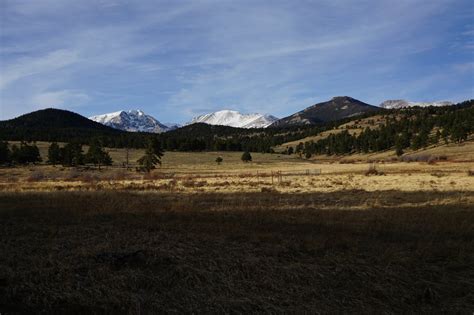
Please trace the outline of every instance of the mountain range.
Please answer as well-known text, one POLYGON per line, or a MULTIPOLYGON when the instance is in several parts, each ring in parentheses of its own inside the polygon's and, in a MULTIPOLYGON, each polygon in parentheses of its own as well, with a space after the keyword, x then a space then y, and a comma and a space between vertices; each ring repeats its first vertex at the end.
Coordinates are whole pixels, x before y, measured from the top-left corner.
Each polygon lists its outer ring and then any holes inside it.
POLYGON ((273 123, 279 119, 274 116, 263 114, 253 113, 255 114, 241 114, 240 112, 232 110, 223 110, 195 117, 187 124, 200 123, 204 123, 212 125, 221 125, 239 128, 265 128, 273 123))
POLYGON ((388 100, 383 102, 378 106, 385 109, 398 109, 412 107, 419 107, 438 106, 445 106, 454 105, 454 103, 447 101, 425 102, 412 102, 404 100, 388 100))
MULTIPOLYGON (((217 125, 241 128, 259 128, 276 127, 300 125, 308 125, 334 121, 366 113, 372 111, 380 110, 379 107, 373 106, 347 96, 335 97, 329 101, 316 104, 287 117, 280 119, 272 115, 256 113, 248 114, 243 114, 234 110, 222 110, 194 117, 187 125, 198 123, 203 123, 211 125, 217 125)), ((140 110, 123 110, 117 112, 93 116, 90 119, 110 127, 126 131, 145 132, 159 133, 169 131, 181 127, 179 124, 163 124, 153 117, 140 110)))
MULTIPOLYGON (((197 151, 208 150, 240 151, 244 149, 262 152, 270 152, 272 146, 299 140, 333 128, 338 124, 342 124, 352 120, 358 120, 386 112, 402 115, 406 112, 402 109, 396 109, 388 110, 366 104, 349 97, 336 97, 329 101, 314 105, 303 111, 290 116, 296 116, 300 120, 292 121, 290 117, 278 120, 268 128, 255 129, 251 128, 238 128, 222 125, 213 125, 206 123, 196 122, 168 132, 162 132, 157 136, 164 145, 165 150, 197 151)), ((141 148, 145 147, 153 133, 145 132, 130 132, 107 126, 70 111, 50 108, 29 113, 10 120, 0 121, 0 140, 13 141, 19 141, 74 142, 86 144, 98 137, 105 147, 122 147, 141 148)), ((474 100, 470 100, 451 106, 446 106, 433 108, 415 107, 413 113, 421 113, 425 111, 431 114, 447 115, 452 119, 452 113, 459 110, 470 109, 463 113, 467 130, 467 126, 471 125, 470 115, 474 100)), ((234 114, 222 116, 228 119, 213 121, 217 123, 230 123, 234 114)), ((135 122, 136 128, 140 130, 149 130, 142 124, 135 122)), ((147 120, 146 114, 136 112, 137 116, 147 120)), ((156 120, 150 120, 154 125, 156 120)), ((210 116, 215 118, 220 115, 210 116)))
MULTIPOLYGON (((160 133, 170 131, 182 126, 175 123, 162 123, 155 118, 146 114, 140 110, 122 110, 116 112, 98 115, 89 117, 89 119, 107 126, 117 129, 126 131, 160 133)), ((271 115, 257 114, 243 114, 237 111, 227 110, 219 111, 195 117, 185 125, 197 123, 203 123, 211 125, 219 125, 240 128, 265 128, 279 119, 271 115)))
MULTIPOLYGON (((328 101, 319 103, 286 117, 279 119, 272 115, 255 113, 251 114, 243 114, 234 110, 223 110, 195 117, 185 125, 203 123, 208 125, 225 126, 239 128, 265 128, 270 127, 274 128, 294 126, 313 125, 319 125, 364 114, 391 109, 399 109, 416 106, 420 107, 453 105, 453 103, 445 101, 441 102, 412 102, 404 100, 386 100, 377 107, 347 96, 337 96, 328 101)), ((115 130, 136 132, 159 133, 171 131, 183 126, 178 124, 168 123, 162 123, 155 118, 146 114, 141 110, 123 110, 111 113, 93 116, 88 119, 77 114, 65 115, 57 115, 58 111, 51 109, 46 109, 33 116, 27 114, 11 120, 1 122, 4 127, 15 126, 28 126, 31 130, 48 129, 48 124, 62 130, 70 130, 80 125, 88 130, 99 130, 101 126, 110 128, 102 131, 109 132, 115 130)))

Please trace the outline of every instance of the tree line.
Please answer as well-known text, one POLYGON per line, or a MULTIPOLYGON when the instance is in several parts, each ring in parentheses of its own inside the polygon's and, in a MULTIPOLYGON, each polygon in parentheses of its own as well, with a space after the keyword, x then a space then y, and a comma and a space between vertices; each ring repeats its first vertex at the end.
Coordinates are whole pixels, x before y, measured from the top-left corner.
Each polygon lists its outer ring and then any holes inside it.
MULTIPOLYGON (((92 164, 100 170, 102 166, 109 166, 113 164, 113 160, 109 154, 105 149, 103 143, 98 139, 93 139, 90 144, 86 153, 84 153, 83 146, 80 142, 71 142, 67 143, 61 148, 57 142, 52 142, 48 149, 48 158, 47 163, 53 165, 61 165, 67 167, 76 167, 81 165, 92 164)), ((11 147, 7 141, 0 141, 0 165, 9 165, 7 166, 34 164, 42 162, 39 150, 35 143, 21 142, 19 146, 14 143, 11 147)), ((156 165, 161 164, 161 159, 163 155, 163 151, 160 143, 157 138, 151 138, 148 142, 145 153, 141 158, 137 160, 138 165, 137 171, 142 171, 149 172, 156 167, 156 165)))

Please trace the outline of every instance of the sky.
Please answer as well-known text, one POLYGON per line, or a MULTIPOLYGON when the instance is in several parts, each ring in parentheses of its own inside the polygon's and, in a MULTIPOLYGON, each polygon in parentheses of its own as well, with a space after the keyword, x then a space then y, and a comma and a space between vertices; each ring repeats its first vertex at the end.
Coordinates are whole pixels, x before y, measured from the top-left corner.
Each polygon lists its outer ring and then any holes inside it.
POLYGON ((267 113, 283 117, 335 96, 347 95, 376 106, 386 99, 405 99, 413 101, 451 100, 455 102, 474 98, 474 2, 470 0, 179 0, 160 1, 81 0, 0 0, 0 120, 9 119, 28 112, 49 107, 66 109, 88 116, 128 109, 141 109, 161 121, 183 123, 198 115, 222 109, 232 109, 247 113, 267 113))

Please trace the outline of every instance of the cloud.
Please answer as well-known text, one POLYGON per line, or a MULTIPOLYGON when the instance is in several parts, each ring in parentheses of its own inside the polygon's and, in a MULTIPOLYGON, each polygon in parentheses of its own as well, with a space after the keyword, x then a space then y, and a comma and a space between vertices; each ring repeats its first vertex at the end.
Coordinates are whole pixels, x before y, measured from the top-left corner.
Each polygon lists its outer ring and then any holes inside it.
POLYGON ((32 97, 31 101, 37 108, 54 107, 59 108, 67 106, 68 108, 72 108, 77 107, 81 104, 89 100, 91 98, 84 93, 67 90, 60 91, 52 91, 44 92, 37 94, 32 97))
POLYGON ((473 72, 474 70, 474 62, 467 62, 465 63, 457 64, 453 65, 453 68, 457 71, 461 73, 473 72))
POLYGON ((2 66, 2 74, 0 78, 0 89, 4 88, 9 84, 29 76, 36 75, 40 75, 46 72, 52 72, 73 64, 79 60, 76 52, 67 50, 58 50, 49 53, 43 56, 22 58, 4 68, 2 66))

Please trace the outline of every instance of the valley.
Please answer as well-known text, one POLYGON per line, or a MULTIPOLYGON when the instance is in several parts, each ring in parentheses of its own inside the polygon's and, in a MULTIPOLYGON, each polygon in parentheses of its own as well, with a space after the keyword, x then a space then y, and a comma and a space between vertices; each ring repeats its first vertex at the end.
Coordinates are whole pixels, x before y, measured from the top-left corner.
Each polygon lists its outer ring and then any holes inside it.
MULTIPOLYGON (((392 152, 354 155, 337 157, 317 156, 309 160, 293 155, 252 153, 252 162, 245 163, 240 160, 241 152, 204 152, 200 153, 178 152, 166 152, 162 159, 162 165, 147 175, 135 172, 136 160, 145 152, 141 150, 129 150, 129 169, 124 168, 123 164, 126 160, 127 153, 125 149, 107 149, 115 164, 98 169, 90 166, 75 168, 42 164, 26 167, 4 168, 0 174, 0 191, 12 191, 110 190, 120 190, 194 193, 199 192, 258 192, 268 190, 284 193, 330 192, 352 190, 375 191, 474 191, 474 177, 468 174, 474 169, 474 140, 460 145, 443 146, 414 152, 405 156, 406 162, 398 161, 392 152), (218 156, 223 160, 219 165, 215 161, 218 156)), ((47 150, 49 143, 38 143, 43 160, 47 160, 47 150)))
POLYGON ((71 112, 52 110, 40 111, 0 124, 2 162, 0 170, 0 311, 7 313, 55 312, 92 313, 110 312, 127 313, 232 313, 330 312, 468 313, 472 308, 474 245, 474 147, 471 101, 458 107, 401 109, 370 113, 321 124, 250 129, 198 123, 162 133, 129 132, 103 125, 71 112), (401 138, 408 141, 398 148, 401 138))

